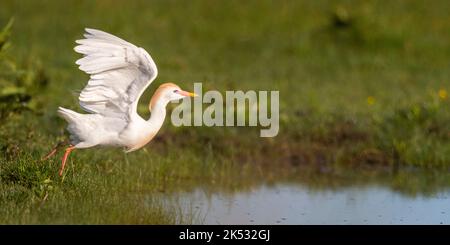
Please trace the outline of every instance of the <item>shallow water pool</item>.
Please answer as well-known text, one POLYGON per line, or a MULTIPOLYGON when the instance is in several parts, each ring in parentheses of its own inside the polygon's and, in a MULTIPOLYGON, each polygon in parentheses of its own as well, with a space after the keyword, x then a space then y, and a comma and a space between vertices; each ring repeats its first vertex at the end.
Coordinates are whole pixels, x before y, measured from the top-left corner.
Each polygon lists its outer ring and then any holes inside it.
POLYGON ((246 192, 228 193, 211 193, 198 189, 192 192, 178 193, 176 199, 184 213, 195 213, 195 223, 204 224, 450 224, 450 191, 438 193, 430 196, 419 196, 413 197, 404 195, 382 187, 346 188, 335 190, 314 191, 301 185, 276 185, 274 186, 262 186, 246 192))

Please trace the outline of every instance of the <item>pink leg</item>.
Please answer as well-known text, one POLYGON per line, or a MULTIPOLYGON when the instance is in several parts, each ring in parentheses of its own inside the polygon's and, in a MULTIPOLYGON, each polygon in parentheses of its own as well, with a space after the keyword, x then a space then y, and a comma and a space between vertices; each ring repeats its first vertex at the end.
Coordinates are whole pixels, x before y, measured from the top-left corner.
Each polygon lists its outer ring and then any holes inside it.
POLYGON ((56 154, 60 147, 61 147, 66 144, 68 144, 68 143, 67 139, 66 141, 59 142, 47 155, 42 158, 41 157, 41 161, 44 161, 48 159, 54 155, 56 154))
POLYGON ((48 159, 54 155, 55 155, 55 154, 57 151, 57 147, 56 147, 52 149, 52 151, 42 158, 41 157, 41 161, 44 161, 48 159))
POLYGON ((69 155, 71 151, 75 149, 75 146, 71 145, 67 148, 66 149, 64 155, 62 159, 62 163, 61 168, 59 172, 59 176, 62 176, 63 171, 65 166, 65 164, 69 155))

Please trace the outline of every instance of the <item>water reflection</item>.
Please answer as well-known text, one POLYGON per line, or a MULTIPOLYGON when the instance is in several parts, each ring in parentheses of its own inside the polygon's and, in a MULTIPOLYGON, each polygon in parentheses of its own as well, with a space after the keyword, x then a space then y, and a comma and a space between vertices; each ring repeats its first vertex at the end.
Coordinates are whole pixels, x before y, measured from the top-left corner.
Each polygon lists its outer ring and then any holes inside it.
POLYGON ((181 207, 183 213, 195 213, 195 223, 210 224, 450 224, 450 191, 424 196, 406 196, 383 187, 368 187, 360 188, 352 187, 335 190, 312 190, 301 185, 277 185, 273 186, 262 186, 246 192, 228 193, 210 193, 201 189, 196 189, 195 191, 175 194, 171 199, 176 198, 178 203, 181 207))

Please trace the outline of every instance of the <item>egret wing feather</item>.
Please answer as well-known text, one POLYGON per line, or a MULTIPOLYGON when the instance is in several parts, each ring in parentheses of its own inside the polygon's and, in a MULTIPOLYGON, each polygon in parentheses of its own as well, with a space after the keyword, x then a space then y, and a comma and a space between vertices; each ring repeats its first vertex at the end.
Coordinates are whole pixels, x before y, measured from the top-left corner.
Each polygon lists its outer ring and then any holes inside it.
POLYGON ((137 115, 137 105, 139 98, 152 81, 157 77, 157 68, 152 58, 145 50, 111 34, 98 30, 86 28, 85 39, 75 41, 78 45, 73 49, 78 53, 83 54, 83 58, 76 61, 79 69, 90 75, 90 79, 88 83, 79 95, 79 102, 82 109, 90 113, 100 114, 108 117, 121 118, 126 122, 130 121, 133 115, 137 115))

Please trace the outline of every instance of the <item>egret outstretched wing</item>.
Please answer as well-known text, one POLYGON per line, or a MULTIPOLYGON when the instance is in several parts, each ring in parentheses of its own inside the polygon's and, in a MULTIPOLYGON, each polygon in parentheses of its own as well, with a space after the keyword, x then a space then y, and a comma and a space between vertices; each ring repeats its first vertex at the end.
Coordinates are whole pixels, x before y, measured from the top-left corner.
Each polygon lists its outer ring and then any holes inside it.
POLYGON ((98 30, 86 28, 85 39, 75 41, 79 45, 75 47, 75 51, 84 55, 84 57, 76 61, 80 69, 90 75, 90 80, 79 96, 79 104, 86 112, 95 113, 110 117, 118 117, 128 121, 136 112, 138 100, 147 87, 157 77, 157 68, 151 56, 143 49, 113 35, 98 30))

